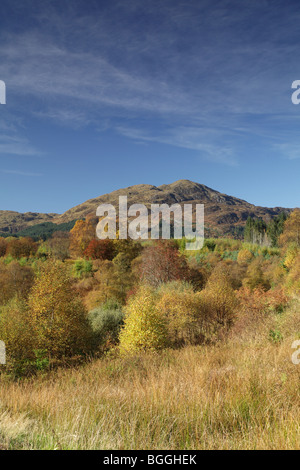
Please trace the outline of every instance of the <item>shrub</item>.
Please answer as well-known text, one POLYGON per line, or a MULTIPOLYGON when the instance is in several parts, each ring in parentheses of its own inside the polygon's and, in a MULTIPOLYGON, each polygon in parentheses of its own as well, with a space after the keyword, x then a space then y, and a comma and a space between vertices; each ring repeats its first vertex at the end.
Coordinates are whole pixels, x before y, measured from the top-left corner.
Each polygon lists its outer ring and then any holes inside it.
POLYGON ((29 299, 30 322, 37 337, 38 349, 47 349, 52 358, 58 358, 75 354, 80 353, 88 349, 88 341, 90 338, 90 331, 86 315, 85 309, 73 290, 68 268, 62 262, 56 261, 49 261, 42 265, 39 275, 36 279, 30 294, 29 299))
POLYGON ((159 298, 156 307, 165 319, 168 333, 168 342, 171 346, 176 347, 191 344, 199 344, 207 339, 207 334, 209 330, 201 301, 201 297, 195 293, 191 285, 184 282, 177 281, 164 285, 158 290, 159 298))
POLYGON ((10 255, 15 259, 19 259, 23 257, 28 258, 36 253, 38 246, 30 237, 25 237, 23 238, 15 239, 11 241, 8 243, 7 252, 10 255))
POLYGON ((209 279, 205 289, 198 294, 203 302, 202 306, 203 312, 205 316, 213 326, 213 328, 216 333, 221 330, 227 331, 232 326, 238 304, 238 302, 234 291, 230 283, 230 277, 223 265, 219 265, 215 269, 209 279))
POLYGON ((124 315, 121 308, 120 304, 113 301, 109 301, 97 308, 89 312, 88 318, 93 334, 93 346, 96 348, 106 345, 111 344, 116 344, 118 341, 120 330, 124 322, 124 315))
POLYGON ((239 251, 237 259, 238 263, 247 263, 252 260, 254 256, 253 253, 249 250, 245 248, 243 248, 243 249, 239 251))
POLYGON ((122 354, 131 353, 147 350, 155 351, 163 349, 167 344, 168 333, 165 320, 156 307, 157 295, 154 290, 149 287, 142 286, 138 291, 135 296, 130 297, 129 303, 125 309, 126 314, 123 328, 120 334, 120 351, 122 354))
POLYGON ((25 303, 16 299, 12 299, 6 306, 1 308, 0 313, 0 337, 6 346, 6 357, 7 361, 6 370, 13 373, 18 376, 24 374, 28 369, 28 364, 35 359, 34 350, 37 344, 35 335, 31 325, 29 313, 25 303))
POLYGON ((107 260, 112 260, 114 256, 115 252, 114 244, 112 240, 107 239, 103 240, 99 240, 93 239, 89 244, 85 250, 84 252, 84 256, 89 259, 96 260, 96 259, 107 260))
POLYGON ((266 290, 270 289, 271 285, 269 281, 265 276, 263 270, 263 258, 261 257, 256 257, 249 266, 244 280, 243 283, 246 286, 250 287, 251 289, 260 288, 266 290))

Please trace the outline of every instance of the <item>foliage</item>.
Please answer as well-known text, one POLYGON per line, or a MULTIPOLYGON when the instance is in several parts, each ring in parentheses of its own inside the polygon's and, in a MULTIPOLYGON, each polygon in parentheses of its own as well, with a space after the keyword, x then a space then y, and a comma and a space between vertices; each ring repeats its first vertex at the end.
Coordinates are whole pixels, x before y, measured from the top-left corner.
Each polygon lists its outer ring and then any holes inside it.
POLYGON ((0 262, 0 305, 4 305, 11 299, 15 297, 21 299, 25 299, 28 295, 30 289, 34 281, 34 272, 30 266, 21 266, 19 262, 13 260, 8 264, 3 263, 5 262, 0 262))
POLYGON ((91 261, 85 260, 76 260, 74 264, 73 269, 74 276, 79 278, 88 277, 91 275, 93 269, 93 265, 91 261))
POLYGON ((68 232, 74 227, 76 220, 60 224, 56 224, 52 222, 46 222, 28 227, 25 229, 16 233, 15 236, 20 237, 31 237, 34 241, 42 240, 46 240, 50 238, 56 232, 68 232))
POLYGON ((285 223, 288 217, 286 213, 282 211, 278 216, 274 217, 270 223, 268 224, 267 231, 269 237, 271 241, 271 246, 274 247, 278 246, 278 242, 280 237, 283 232, 285 223))
POLYGON ((115 252, 114 251, 114 244, 112 240, 107 239, 103 240, 100 240, 92 239, 84 252, 84 256, 89 259, 96 260, 96 259, 107 260, 112 260, 114 257, 115 252))
POLYGON ((288 218, 284 223, 283 232, 280 236, 279 241, 280 246, 287 246, 288 244, 293 243, 298 247, 300 247, 300 209, 298 208, 292 212, 288 218))
POLYGON ((7 254, 12 256, 15 259, 19 259, 23 257, 28 258, 36 253, 38 247, 36 243, 30 238, 26 237, 26 238, 13 239, 7 243, 7 254))
POLYGON ((62 231, 58 231, 54 232, 51 238, 47 241, 47 245, 49 248, 49 254, 53 257, 62 261, 66 260, 69 256, 70 240, 69 233, 62 231))
POLYGON ((175 244, 166 240, 157 242, 156 244, 145 248, 142 257, 140 268, 140 275, 142 280, 154 287, 158 287, 160 284, 176 280, 185 279, 188 270, 185 258, 180 253, 176 244, 175 244))
POLYGON ((238 304, 235 293, 230 283, 229 273, 223 265, 218 265, 211 275, 204 290, 198 294, 200 295, 203 303, 202 307, 205 317, 209 319, 211 324, 213 324, 215 331, 218 332, 221 330, 227 331, 233 324, 238 304))
POLYGON ((210 320, 205 316, 201 297, 195 293, 191 285, 184 282, 174 281, 160 287, 158 291, 159 298, 156 306, 157 310, 161 313, 166 323, 168 334, 168 345, 175 347, 191 344, 198 344, 203 342, 208 339, 210 326, 210 320))
POLYGON ((153 288, 142 286, 139 290, 136 295, 131 297, 128 304, 125 309, 126 314, 123 328, 120 334, 120 351, 122 354, 135 353, 146 350, 157 351, 166 347, 168 338, 166 322, 162 315, 158 310, 156 306, 157 296, 153 288))
POLYGON ((70 252, 73 257, 82 257, 89 244, 95 237, 95 227, 93 224, 92 220, 89 219, 85 220, 77 220, 74 226, 70 232, 70 252))
POLYGON ((1 307, 0 312, 0 337, 6 346, 7 368, 17 375, 21 375, 28 370, 27 369, 28 361, 34 360, 34 349, 37 343, 35 333, 32 326, 28 309, 26 303, 23 301, 12 299, 5 307, 1 307))
POLYGON ((262 245, 268 245, 269 243, 267 233, 267 225, 261 218, 253 219, 252 217, 248 217, 244 233, 244 240, 247 242, 262 245))
POLYGON ((93 332, 94 338, 94 345, 97 349, 101 346, 115 344, 117 343, 121 327, 123 325, 124 315, 122 311, 121 306, 119 303, 113 301, 109 301, 104 304, 89 312, 88 318, 93 332))
POLYGON ((39 275, 36 279, 30 294, 28 303, 30 314, 30 323, 37 339, 38 349, 46 349, 51 357, 57 358, 74 354, 85 351, 88 347, 88 342, 90 330, 87 322, 85 310, 81 302, 74 294, 68 269, 63 263, 56 261, 48 261, 46 265, 42 265, 39 275))

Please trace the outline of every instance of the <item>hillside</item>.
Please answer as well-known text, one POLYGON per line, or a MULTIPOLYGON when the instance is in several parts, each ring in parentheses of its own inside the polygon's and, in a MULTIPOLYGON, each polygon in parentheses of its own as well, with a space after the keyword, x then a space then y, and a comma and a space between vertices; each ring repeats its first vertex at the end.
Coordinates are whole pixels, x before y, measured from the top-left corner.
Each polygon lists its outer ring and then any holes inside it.
POLYGON ((102 203, 109 203, 118 206, 119 196, 127 195, 129 205, 136 203, 142 203, 149 207, 152 204, 158 204, 165 203, 170 205, 176 203, 184 204, 189 203, 200 203, 205 204, 205 219, 206 235, 219 236, 230 234, 238 235, 242 230, 249 216, 263 218, 266 222, 283 211, 289 212, 291 210, 279 207, 269 208, 256 206, 238 198, 223 194, 204 185, 187 180, 180 180, 170 184, 165 184, 157 187, 152 185, 141 184, 114 191, 89 200, 72 208, 61 215, 57 214, 26 213, 22 214, 10 211, 0 211, 0 234, 6 234, 19 232, 37 224, 48 222, 59 224, 66 223, 95 214, 98 205, 102 203))
POLYGON ((31 226, 42 223, 49 222, 53 222, 53 219, 57 217, 59 214, 52 213, 48 214, 40 213, 26 212, 28 213, 19 213, 14 211, 4 210, 0 210, 0 234, 4 235, 13 234, 23 230, 31 226))
POLYGON ((163 203, 170 204, 178 203, 182 204, 191 203, 200 203, 205 204, 205 227, 209 230, 210 234, 216 236, 228 234, 237 233, 243 228, 249 216, 262 218, 267 222, 284 210, 288 212, 291 210, 279 207, 271 208, 259 207, 237 198, 223 194, 204 185, 187 180, 180 180, 170 184, 165 184, 158 187, 144 184, 132 186, 127 188, 118 190, 87 201, 67 211, 56 219, 57 223, 67 222, 76 219, 84 218, 89 215, 95 215, 97 206, 103 203, 109 203, 118 206, 119 196, 127 195, 128 199, 128 205, 136 203, 142 203, 146 205, 163 203))

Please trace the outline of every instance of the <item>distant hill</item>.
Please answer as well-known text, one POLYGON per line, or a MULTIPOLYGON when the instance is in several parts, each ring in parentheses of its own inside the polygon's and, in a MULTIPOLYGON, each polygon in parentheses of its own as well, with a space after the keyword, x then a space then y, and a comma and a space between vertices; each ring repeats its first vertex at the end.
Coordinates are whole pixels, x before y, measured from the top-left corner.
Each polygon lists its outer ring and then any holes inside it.
POLYGON ((30 226, 46 222, 53 222, 54 219, 58 217, 59 214, 53 213, 47 214, 30 212, 24 213, 20 213, 12 211, 4 210, 0 210, 0 235, 7 235, 16 233, 29 227, 30 226))
POLYGON ((159 204, 164 203, 169 204, 178 203, 182 204, 191 203, 200 203, 205 204, 205 219, 206 235, 216 236, 231 235, 241 235, 244 227, 249 216, 260 218, 268 222, 275 216, 284 211, 289 213, 291 209, 279 207, 269 208, 256 206, 241 199, 223 194, 204 185, 187 180, 180 180, 173 183, 156 186, 141 184, 118 190, 87 201, 69 210, 57 218, 56 222, 66 222, 71 220, 84 218, 89 215, 95 215, 97 206, 103 203, 108 203, 118 206, 119 196, 127 195, 128 199, 128 205, 136 203, 143 203, 148 207, 152 204, 159 204))
POLYGON ((158 204, 165 203, 170 205, 176 203, 182 204, 191 203, 200 203, 205 204, 205 220, 206 236, 241 235, 248 217, 261 218, 267 222, 282 211, 290 213, 291 209, 279 207, 271 208, 256 206, 238 198, 221 193, 204 185, 187 180, 180 180, 170 184, 165 184, 157 187, 152 185, 141 184, 118 190, 89 200, 72 208, 61 215, 55 214, 44 214, 32 213, 20 214, 16 212, 0 211, 0 234, 14 233, 25 230, 30 226, 47 222, 58 224, 64 224, 96 214, 97 206, 103 203, 109 203, 118 206, 119 196, 128 195, 128 205, 136 203, 144 203, 148 208, 152 204, 158 204))

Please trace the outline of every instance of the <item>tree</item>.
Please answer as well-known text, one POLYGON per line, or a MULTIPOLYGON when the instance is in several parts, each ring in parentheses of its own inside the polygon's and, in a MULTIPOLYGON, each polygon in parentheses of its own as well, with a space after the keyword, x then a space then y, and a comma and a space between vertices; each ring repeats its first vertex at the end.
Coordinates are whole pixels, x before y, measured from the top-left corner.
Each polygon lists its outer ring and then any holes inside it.
POLYGON ((264 276, 263 269, 263 265, 264 261, 263 257, 256 257, 248 267, 245 278, 244 277, 243 284, 246 286, 250 287, 251 289, 260 288, 264 290, 268 290, 271 286, 269 280, 264 276))
POLYGON ((85 220, 87 221, 81 220, 77 220, 73 228, 70 232, 70 252, 73 257, 82 257, 89 244, 95 237, 95 227, 90 219, 85 220))
POLYGON ((7 247, 7 243, 5 239, 6 238, 0 238, 0 257, 4 257, 6 255, 7 247))
POLYGON ((89 310, 93 309, 106 302, 109 300, 114 300, 120 302, 121 304, 125 303, 128 291, 132 288, 134 279, 130 270, 124 271, 119 265, 107 260, 103 261, 97 260, 94 264, 98 268, 94 275, 95 284, 92 290, 87 295, 85 299, 85 304, 89 310))
POLYGON ((267 225, 261 218, 253 219, 252 217, 248 217, 245 228, 244 235, 244 241, 254 244, 264 245, 268 246, 270 243, 269 238, 267 234, 267 225))
POLYGON ((231 286, 229 274, 224 266, 218 265, 214 270, 210 277, 204 290, 198 294, 201 298, 203 302, 203 313, 210 321, 216 331, 220 329, 228 330, 233 323, 237 307, 237 301, 235 293, 231 286))
POLYGON ((279 238, 283 231, 285 222, 287 219, 287 215, 284 211, 278 215, 278 216, 273 218, 271 222, 268 225, 267 232, 269 237, 271 241, 271 246, 273 247, 277 247, 279 238))
POLYGON ((158 287, 160 284, 176 280, 185 280, 188 270, 187 264, 183 255, 180 254, 177 247, 174 243, 167 241, 159 241, 153 245, 146 248, 143 253, 141 263, 139 267, 141 279, 154 287, 158 287))
POLYGON ((166 322, 168 334, 168 343, 176 347, 188 344, 195 344, 200 343, 205 340, 207 329, 207 320, 203 314, 201 298, 198 294, 194 292, 193 287, 188 283, 180 281, 174 281, 170 283, 162 285, 158 290, 158 300, 156 307, 163 316, 166 322))
POLYGON ((69 257, 70 238, 69 233, 60 231, 58 231, 53 233, 52 237, 47 241, 47 245, 48 245, 50 249, 50 253, 53 257, 63 261, 69 257))
POLYGON ((0 264, 0 305, 5 305, 11 298, 16 297, 19 299, 26 299, 32 286, 34 279, 34 273, 32 269, 28 266, 22 266, 16 261, 12 261, 8 266, 3 263, 0 264))
POLYGON ((167 344, 168 336, 166 324, 165 320, 162 315, 156 307, 157 295, 154 290, 149 287, 142 286, 136 294, 137 295, 131 297, 129 302, 125 310, 126 315, 125 320, 125 325, 120 334, 120 351, 122 354, 135 353, 141 351, 156 351, 164 348, 167 344))
POLYGON ((295 243, 297 247, 300 247, 300 209, 298 208, 292 212, 288 218, 284 223, 283 233, 280 235, 279 242, 281 246, 286 246, 290 243, 295 243))
POLYGON ((84 256, 89 259, 96 260, 96 259, 105 260, 111 260, 114 258, 115 250, 114 244, 112 240, 108 239, 100 240, 92 239, 84 252, 84 256))
POLYGON ((8 244, 7 251, 7 253, 11 255, 13 258, 18 259, 25 257, 23 258, 28 258, 36 253, 38 247, 37 243, 34 242, 32 238, 28 237, 23 237, 25 238, 15 239, 11 240, 8 244))
POLYGON ((24 301, 13 299, 5 307, 1 307, 0 316, 0 337, 2 341, 4 341, 6 347, 7 367, 14 369, 18 375, 25 372, 26 364, 29 361, 34 359, 34 352, 36 345, 36 339, 33 331, 27 306, 24 301))
POLYGON ((43 265, 31 291, 28 302, 32 325, 37 337, 39 349, 46 349, 51 357, 57 358, 81 352, 86 349, 89 336, 89 328, 84 307, 80 301, 74 294, 68 269, 63 263, 51 260, 43 265))

